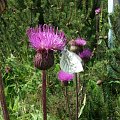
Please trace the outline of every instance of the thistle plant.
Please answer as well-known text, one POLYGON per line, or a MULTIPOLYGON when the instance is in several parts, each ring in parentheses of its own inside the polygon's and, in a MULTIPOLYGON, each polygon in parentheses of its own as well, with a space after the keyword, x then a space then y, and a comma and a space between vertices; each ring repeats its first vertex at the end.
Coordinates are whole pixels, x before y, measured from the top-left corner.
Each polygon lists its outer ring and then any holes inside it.
POLYGON ((94 50, 95 48, 97 52, 98 47, 99 35, 99 27, 100 15, 99 15, 101 11, 100 7, 99 9, 98 7, 95 11, 95 13, 96 17, 95 15, 96 23, 96 35, 95 36, 96 40, 96 44, 94 48, 94 50))
POLYGON ((72 80, 74 78, 74 74, 72 74, 65 72, 61 70, 58 72, 58 78, 62 83, 65 87, 65 93, 66 105, 68 110, 69 116, 69 120, 71 120, 71 113, 69 105, 69 99, 67 85, 68 87, 68 82, 72 80))
POLYGON ((55 28, 51 26, 44 24, 43 26, 41 25, 37 26, 39 27, 34 28, 30 28, 27 30, 27 34, 29 39, 29 41, 32 47, 36 50, 36 54, 34 58, 34 63, 35 67, 41 70, 42 70, 42 95, 43 111, 43 120, 47 120, 47 116, 46 103, 46 70, 52 67, 54 63, 54 51, 57 50, 62 50, 64 47, 66 42, 66 38, 64 32, 60 31, 58 31, 58 27, 55 31, 55 28))
MULTIPOLYGON (((92 55, 92 53, 90 49, 84 48, 87 43, 87 41, 83 38, 78 37, 77 39, 73 40, 72 40, 68 43, 72 46, 70 46, 70 50, 74 52, 80 56, 80 57, 83 61, 85 63, 89 61, 92 55)), ((78 104, 79 106, 78 94, 80 87, 77 86, 81 86, 81 82, 79 73, 76 73, 75 75, 76 89, 76 120, 78 120, 78 113, 79 109, 77 108, 79 107, 78 104)))
MULTIPOLYGON (((86 45, 86 40, 85 40, 82 38, 78 38, 80 37, 76 38, 78 39, 72 40, 69 42, 70 46, 70 50, 76 53, 77 54, 81 51, 83 51, 83 46, 86 45)), ((78 82, 78 78, 77 77, 79 73, 75 73, 75 77, 76 87, 76 120, 78 120, 78 103, 79 105, 78 98, 78 93, 79 89, 78 84, 79 83, 81 82, 78 82)), ((79 78, 79 80, 80 80, 80 79, 79 78)))
MULTIPOLYGON (((80 77, 79 72, 77 75, 77 72, 75 76, 76 84, 76 120, 78 120, 78 110, 79 112, 78 107, 79 104, 78 99, 78 93, 80 88, 77 86, 81 86, 80 83, 81 85, 80 78, 77 77, 78 75, 80 77)), ((84 47, 86 44, 87 43, 85 39, 81 38, 77 38, 75 41, 76 47, 78 47, 78 51, 76 51, 76 52, 78 55, 80 51, 81 53, 84 49, 84 47)), ((81 56, 80 57, 81 59, 81 56)))

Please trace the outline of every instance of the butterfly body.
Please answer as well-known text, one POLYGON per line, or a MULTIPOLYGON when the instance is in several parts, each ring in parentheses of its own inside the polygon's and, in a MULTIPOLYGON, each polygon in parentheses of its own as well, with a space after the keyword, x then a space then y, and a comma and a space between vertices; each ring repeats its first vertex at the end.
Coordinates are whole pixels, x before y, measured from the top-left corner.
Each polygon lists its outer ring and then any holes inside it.
POLYGON ((76 54, 66 49, 65 48, 62 52, 62 54, 60 62, 60 66, 63 71, 70 73, 77 73, 83 71, 82 62, 81 58, 76 54))

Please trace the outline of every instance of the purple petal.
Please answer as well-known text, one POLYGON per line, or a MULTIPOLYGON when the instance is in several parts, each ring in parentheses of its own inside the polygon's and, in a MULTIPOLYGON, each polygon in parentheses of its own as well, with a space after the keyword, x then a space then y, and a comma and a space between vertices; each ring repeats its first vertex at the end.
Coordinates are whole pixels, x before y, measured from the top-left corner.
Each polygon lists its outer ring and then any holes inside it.
POLYGON ((72 74, 65 72, 61 70, 58 72, 58 79, 61 81, 69 81, 73 79, 74 78, 74 74, 72 74))
POLYGON ((30 28, 27 30, 27 34, 29 39, 29 41, 32 47, 36 50, 42 50, 44 49, 49 50, 47 49, 54 50, 59 50, 63 49, 66 43, 66 38, 64 32, 60 31, 58 35, 58 30, 55 31, 54 27, 50 26, 49 26, 45 24, 45 25, 34 28, 30 28))
POLYGON ((82 38, 77 38, 75 41, 76 45, 82 46, 86 45, 86 40, 85 40, 82 38))

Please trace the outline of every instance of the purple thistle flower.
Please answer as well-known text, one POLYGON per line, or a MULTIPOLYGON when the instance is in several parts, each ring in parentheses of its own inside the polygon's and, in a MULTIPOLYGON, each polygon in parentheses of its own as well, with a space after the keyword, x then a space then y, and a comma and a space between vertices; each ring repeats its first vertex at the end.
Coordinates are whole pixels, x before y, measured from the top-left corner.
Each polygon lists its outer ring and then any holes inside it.
POLYGON ((85 40, 82 38, 77 38, 75 41, 76 45, 81 46, 87 45, 86 44, 86 40, 85 40))
POLYGON ((85 61, 88 61, 92 55, 92 53, 90 49, 84 49, 79 55, 81 58, 82 59, 85 61))
POLYGON ((64 48, 66 42, 66 38, 64 32, 60 31, 59 32, 57 28, 55 31, 55 28, 51 26, 44 24, 43 26, 41 25, 37 26, 39 27, 33 28, 29 28, 27 31, 27 35, 28 35, 31 46, 37 51, 46 50, 60 50, 64 48))
POLYGON ((100 13, 101 11, 100 7, 99 9, 98 7, 95 11, 95 13, 96 15, 100 13))
POLYGON ((61 81, 70 81, 74 78, 74 74, 72 74, 65 72, 61 70, 58 72, 58 79, 61 81))

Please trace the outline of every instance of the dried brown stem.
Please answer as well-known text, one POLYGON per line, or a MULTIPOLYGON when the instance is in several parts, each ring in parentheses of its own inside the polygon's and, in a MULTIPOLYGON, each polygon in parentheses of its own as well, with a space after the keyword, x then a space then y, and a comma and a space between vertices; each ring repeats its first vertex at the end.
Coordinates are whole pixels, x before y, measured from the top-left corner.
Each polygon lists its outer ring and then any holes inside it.
POLYGON ((10 120, 8 112, 5 98, 4 89, 2 78, 2 75, 0 70, 0 100, 2 108, 4 120, 10 120))

